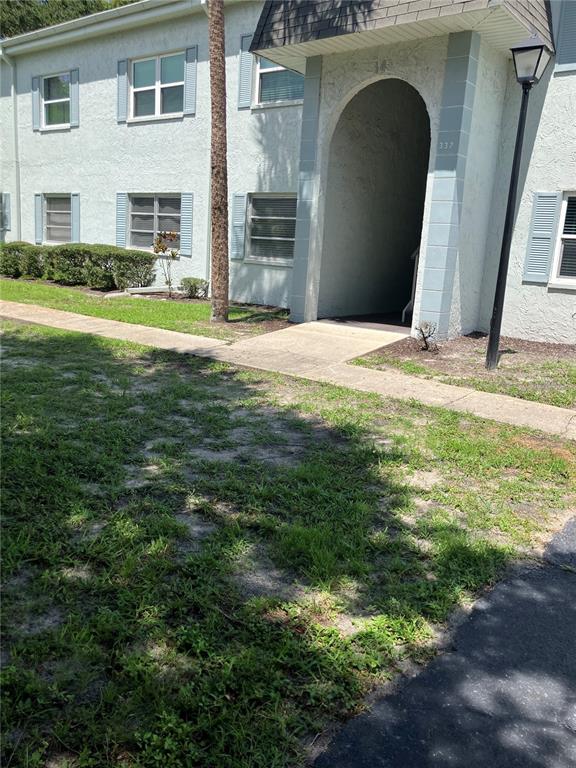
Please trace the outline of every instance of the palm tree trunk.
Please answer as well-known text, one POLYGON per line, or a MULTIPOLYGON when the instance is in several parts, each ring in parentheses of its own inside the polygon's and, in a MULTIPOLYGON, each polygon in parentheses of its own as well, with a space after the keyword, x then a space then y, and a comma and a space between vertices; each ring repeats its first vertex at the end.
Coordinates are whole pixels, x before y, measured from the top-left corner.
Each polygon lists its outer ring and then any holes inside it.
POLYGON ((228 205, 226 111, 225 44, 223 0, 209 0, 209 47, 211 106, 211 262, 212 306, 211 321, 216 322, 224 322, 228 320, 229 290, 228 245, 228 205))

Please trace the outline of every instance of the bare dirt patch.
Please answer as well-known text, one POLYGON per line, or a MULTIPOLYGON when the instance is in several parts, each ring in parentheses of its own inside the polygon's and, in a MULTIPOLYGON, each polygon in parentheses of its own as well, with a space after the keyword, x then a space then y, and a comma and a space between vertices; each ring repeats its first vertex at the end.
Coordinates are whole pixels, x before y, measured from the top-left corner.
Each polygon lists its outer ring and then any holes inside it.
POLYGON ((409 479, 409 482, 413 485, 424 490, 430 490, 442 481, 441 475, 437 472, 433 470, 426 471, 424 470, 416 470, 409 479))
POLYGON ((261 544, 252 544, 238 560, 234 573, 234 580, 244 596, 249 599, 255 597, 266 597, 275 598, 284 601, 293 601, 302 599, 305 593, 304 587, 295 581, 291 574, 275 566, 267 553, 266 548, 261 544))
POLYGON ((93 572, 89 565, 78 565, 70 567, 64 567, 60 572, 62 577, 66 580, 72 582, 88 582, 93 576, 93 572))
POLYGON ((125 465, 126 479, 123 485, 128 489, 137 489, 145 487, 159 475, 161 474, 161 466, 154 464, 150 464, 143 467, 136 465, 125 465))
POLYGON ((199 515, 192 512, 185 511, 175 514, 175 518, 178 523, 185 526, 187 531, 186 537, 180 540, 177 545, 177 550, 180 555, 196 554, 201 550, 204 540, 214 533, 217 529, 216 525, 204 519, 199 515))
POLYGON ((30 636, 35 635, 58 628, 62 623, 63 619, 62 612, 56 608, 52 608, 42 613, 38 613, 27 618, 20 622, 16 627, 21 634, 30 636))

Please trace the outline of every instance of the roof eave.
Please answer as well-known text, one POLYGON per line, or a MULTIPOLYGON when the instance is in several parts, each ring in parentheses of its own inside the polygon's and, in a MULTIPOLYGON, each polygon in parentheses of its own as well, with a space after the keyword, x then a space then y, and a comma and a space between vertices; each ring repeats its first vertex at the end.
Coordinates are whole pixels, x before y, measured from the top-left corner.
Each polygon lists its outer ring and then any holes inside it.
POLYGON ((106 34, 112 34, 125 29, 157 22, 164 19, 172 18, 202 10, 202 0, 142 0, 138 2, 89 15, 6 39, 0 41, 0 50, 14 56, 106 34))
POLYGON ((477 31, 495 48, 509 54, 509 48, 531 30, 518 16, 512 13, 505 4, 498 4, 485 9, 450 15, 425 21, 416 21, 359 31, 300 42, 251 48, 252 52, 290 69, 303 73, 305 72, 307 58, 320 55, 327 55, 407 41, 440 36, 460 31, 473 30, 477 31))

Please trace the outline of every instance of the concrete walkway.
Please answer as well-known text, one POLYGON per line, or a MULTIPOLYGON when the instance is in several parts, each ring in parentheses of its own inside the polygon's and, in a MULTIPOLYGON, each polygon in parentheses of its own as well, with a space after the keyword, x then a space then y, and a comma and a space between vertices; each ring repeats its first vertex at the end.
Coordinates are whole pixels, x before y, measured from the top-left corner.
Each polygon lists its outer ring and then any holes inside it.
POLYGON ((315 763, 315 768, 572 768, 576 765, 576 517, 550 543, 542 564, 519 569, 476 603, 470 617, 456 630, 450 650, 439 656, 417 676, 405 682, 395 694, 380 699, 371 710, 348 722, 315 763))
POLYGON ((413 399, 426 405, 439 406, 493 420, 539 430, 576 441, 576 411, 522 400, 504 395, 487 393, 409 376, 395 371, 380 371, 347 364, 348 360, 367 353, 402 338, 404 334, 322 321, 295 326, 230 344, 216 339, 86 316, 27 304, 0 301, 0 317, 129 341, 182 353, 186 353, 267 371, 271 371, 401 399, 413 399))

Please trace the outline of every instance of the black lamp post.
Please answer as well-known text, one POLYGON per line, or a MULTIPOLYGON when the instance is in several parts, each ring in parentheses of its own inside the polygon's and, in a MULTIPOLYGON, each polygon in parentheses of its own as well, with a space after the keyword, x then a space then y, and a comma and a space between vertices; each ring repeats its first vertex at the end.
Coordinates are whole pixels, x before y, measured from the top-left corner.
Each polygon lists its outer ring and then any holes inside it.
POLYGON ((486 368, 491 370, 496 368, 498 363, 500 335, 510 252, 516 203, 518 180, 527 110, 530 90, 540 79, 551 57, 551 53, 547 46, 537 34, 533 34, 530 38, 511 48, 517 80, 522 86, 522 98, 511 175, 499 265, 486 359, 486 368))

